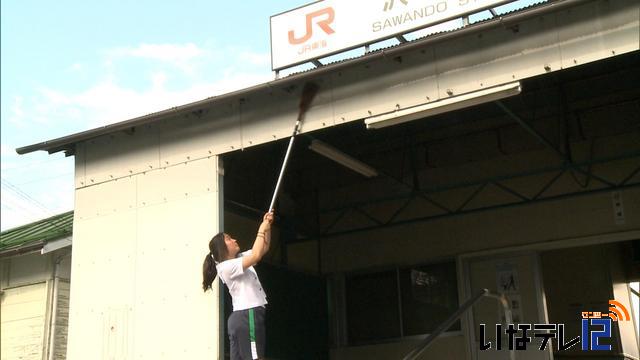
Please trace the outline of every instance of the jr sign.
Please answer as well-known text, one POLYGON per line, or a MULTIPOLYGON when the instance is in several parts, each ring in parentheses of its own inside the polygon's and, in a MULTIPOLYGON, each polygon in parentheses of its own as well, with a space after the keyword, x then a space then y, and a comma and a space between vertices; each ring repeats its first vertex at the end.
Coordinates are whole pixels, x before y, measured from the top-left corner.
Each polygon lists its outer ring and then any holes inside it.
POLYGON ((271 17, 272 69, 280 69, 384 39, 423 28, 485 9, 492 8, 512 0, 323 0, 271 17))

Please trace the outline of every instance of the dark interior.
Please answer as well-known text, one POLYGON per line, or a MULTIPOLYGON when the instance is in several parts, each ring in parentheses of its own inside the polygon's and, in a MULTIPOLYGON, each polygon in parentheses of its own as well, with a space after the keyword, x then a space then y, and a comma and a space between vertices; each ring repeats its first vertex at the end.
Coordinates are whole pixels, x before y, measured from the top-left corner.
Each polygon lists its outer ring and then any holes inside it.
MULTIPOLYGON (((528 133, 513 115, 521 119, 550 142, 554 148, 571 162, 580 163, 590 159, 574 158, 568 144, 583 141, 595 141, 598 137, 637 131, 640 127, 640 121, 637 115, 640 111, 640 53, 629 54, 524 80, 521 95, 500 100, 512 115, 493 102, 377 130, 367 130, 362 120, 297 136, 287 169, 277 207, 280 220, 295 230, 295 241, 320 238, 338 233, 329 227, 342 209, 357 209, 341 216, 362 216, 361 207, 405 198, 417 192, 428 194, 442 191, 442 184, 430 184, 424 175, 424 170, 452 167, 547 147, 541 140, 528 133), (374 178, 367 178, 308 149, 311 139, 318 139, 375 168, 381 174, 374 178), (466 146, 474 140, 491 136, 494 141, 481 147, 466 146), (355 186, 372 190, 355 198, 349 189, 355 186), (518 137, 517 143, 508 140, 518 137)), ((288 143, 288 138, 224 155, 226 205, 231 209, 253 213, 266 210, 269 204, 288 143)), ((510 176, 509 169, 500 174, 467 174, 446 184, 448 188, 462 187, 475 179, 510 176)), ((382 224, 373 221, 372 225, 387 226, 386 214, 370 215, 382 224)), ((556 166, 564 162, 559 156, 556 166)))

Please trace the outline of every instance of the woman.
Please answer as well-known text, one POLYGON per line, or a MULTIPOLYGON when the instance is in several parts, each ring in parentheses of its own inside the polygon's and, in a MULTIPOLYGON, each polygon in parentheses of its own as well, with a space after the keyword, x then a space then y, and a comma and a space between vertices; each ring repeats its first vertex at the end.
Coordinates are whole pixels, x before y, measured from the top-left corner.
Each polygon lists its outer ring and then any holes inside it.
POLYGON ((259 262, 269 249, 271 237, 271 225, 273 221, 273 211, 264 215, 251 250, 241 253, 237 241, 227 234, 221 233, 215 235, 209 243, 210 252, 206 255, 203 266, 203 291, 210 289, 215 278, 218 274, 222 282, 227 285, 232 298, 233 311, 228 320, 228 331, 230 343, 231 360, 264 359, 265 337, 265 328, 264 323, 265 315, 266 295, 262 288, 256 272, 253 266, 259 262))

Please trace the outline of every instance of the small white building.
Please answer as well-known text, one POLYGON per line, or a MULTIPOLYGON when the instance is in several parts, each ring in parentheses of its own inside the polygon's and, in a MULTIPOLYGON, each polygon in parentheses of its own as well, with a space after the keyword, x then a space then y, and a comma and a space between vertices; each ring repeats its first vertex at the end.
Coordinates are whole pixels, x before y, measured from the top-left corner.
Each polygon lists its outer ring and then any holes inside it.
POLYGON ((53 360, 66 359, 71 259, 71 240, 73 212, 61 214, 0 233, 0 351, 2 360, 40 360, 44 359, 53 360))

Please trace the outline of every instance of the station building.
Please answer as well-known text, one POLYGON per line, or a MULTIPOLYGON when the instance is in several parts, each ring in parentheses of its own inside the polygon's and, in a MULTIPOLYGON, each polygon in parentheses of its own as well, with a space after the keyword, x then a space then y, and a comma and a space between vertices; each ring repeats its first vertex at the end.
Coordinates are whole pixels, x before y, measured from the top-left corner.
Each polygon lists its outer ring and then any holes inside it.
POLYGON ((609 313, 614 299, 629 315, 611 322, 610 351, 581 350, 581 343, 562 351, 556 339, 544 350, 538 350, 536 337, 524 351, 496 351, 495 325, 508 323, 504 310, 494 298, 482 296, 462 313, 419 357, 457 359, 639 359, 635 284, 640 280, 640 69, 639 4, 634 1, 585 1, 559 0, 533 5, 461 27, 333 63, 315 62, 319 67, 242 90, 18 149, 19 153, 46 151, 75 157, 75 196, 67 359, 186 359, 225 358, 225 318, 231 304, 222 285, 205 294, 200 286, 202 265, 210 238, 221 230, 232 234, 249 249, 260 218, 267 209, 296 118, 302 88, 309 81, 320 86, 295 141, 276 208, 278 218, 270 254, 257 269, 269 297, 267 355, 274 359, 402 359, 460 308, 485 289, 507 301, 514 324, 563 324, 567 340, 582 334, 583 318, 609 313), (493 348, 480 350, 490 340, 493 348))

